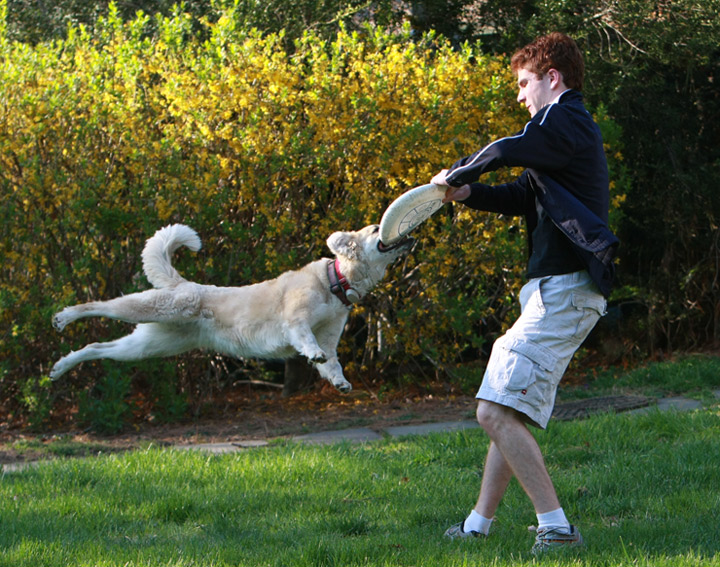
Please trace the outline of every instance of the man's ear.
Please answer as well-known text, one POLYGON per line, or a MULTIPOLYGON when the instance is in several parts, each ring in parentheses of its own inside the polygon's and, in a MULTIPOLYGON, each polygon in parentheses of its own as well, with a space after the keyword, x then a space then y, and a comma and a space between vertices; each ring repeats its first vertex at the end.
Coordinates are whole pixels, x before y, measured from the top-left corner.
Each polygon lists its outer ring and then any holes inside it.
POLYGON ((551 88, 554 88, 564 81, 563 75, 557 70, 552 68, 545 73, 548 75, 551 81, 551 88))
POLYGON ((353 235, 351 233, 343 232, 334 232, 327 240, 327 246, 336 256, 343 256, 350 259, 357 259, 357 242, 353 239, 353 235))

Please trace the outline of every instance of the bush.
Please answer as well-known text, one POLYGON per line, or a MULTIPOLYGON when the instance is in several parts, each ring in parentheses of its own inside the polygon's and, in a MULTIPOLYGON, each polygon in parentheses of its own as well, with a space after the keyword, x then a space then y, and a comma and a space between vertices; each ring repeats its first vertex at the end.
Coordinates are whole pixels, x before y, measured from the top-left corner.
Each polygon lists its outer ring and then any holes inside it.
MULTIPOLYGON (((145 240, 163 225, 182 221, 199 231, 205 248, 196 258, 180 251, 174 263, 189 280, 218 285, 241 285, 266 279, 328 253, 323 244, 331 232, 378 222, 386 206, 406 188, 427 182, 435 172, 493 138, 518 131, 527 115, 514 101, 513 82, 505 59, 485 56, 468 45, 457 51, 428 35, 420 43, 367 28, 363 34, 342 32, 330 43, 309 32, 295 44, 292 55, 283 48, 283 35, 266 35, 239 27, 232 9, 206 25, 205 41, 193 40, 193 20, 189 15, 154 16, 155 36, 145 33, 152 20, 144 14, 125 24, 113 8, 92 34, 83 27, 69 27, 67 39, 33 46, 10 41, 0 29, 0 181, 0 239, 5 260, 0 268, 2 395, 8 407, 42 377, 61 354, 91 340, 107 340, 128 331, 119 324, 94 319, 71 326, 61 338, 50 327, 51 314, 68 304, 123 295, 147 287, 141 272, 139 255, 145 240)), ((440 365, 459 363, 508 322, 524 270, 525 238, 519 221, 446 208, 418 229, 419 245, 411 258, 391 269, 386 281, 352 316, 342 352, 350 379, 429 359, 440 365)), ((198 375, 208 374, 208 356, 189 355, 179 358, 177 379, 182 389, 197 391, 198 375)), ((80 385, 103 375, 101 365, 85 364, 54 388, 54 396, 74 400, 80 385)))

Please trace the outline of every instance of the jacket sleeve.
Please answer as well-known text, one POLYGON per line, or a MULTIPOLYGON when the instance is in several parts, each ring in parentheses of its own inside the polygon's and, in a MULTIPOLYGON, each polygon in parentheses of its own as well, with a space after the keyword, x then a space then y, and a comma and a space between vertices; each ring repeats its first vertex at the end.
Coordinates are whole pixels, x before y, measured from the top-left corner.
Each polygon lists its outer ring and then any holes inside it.
POLYGON ((498 213, 511 216, 519 216, 526 215, 529 209, 534 208, 534 194, 530 188, 528 180, 528 173, 524 172, 518 179, 513 182, 494 186, 480 183, 470 183, 471 195, 461 203, 473 209, 498 213))
POLYGON ((457 187, 477 181, 481 175, 504 166, 532 168, 548 173, 566 167, 574 151, 574 138, 571 125, 564 111, 556 104, 551 104, 533 117, 519 134, 497 140, 471 155, 458 160, 450 169, 446 178, 448 184, 457 187))

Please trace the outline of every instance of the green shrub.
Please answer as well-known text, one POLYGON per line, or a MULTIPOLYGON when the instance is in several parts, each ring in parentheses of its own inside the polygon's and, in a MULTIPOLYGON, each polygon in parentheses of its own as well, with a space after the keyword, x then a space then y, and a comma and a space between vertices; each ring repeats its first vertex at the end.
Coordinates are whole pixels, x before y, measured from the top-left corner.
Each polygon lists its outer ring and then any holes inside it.
MULTIPOLYGON (((193 226, 205 243, 197 256, 180 251, 173 262, 188 279, 215 285, 241 285, 266 279, 328 253, 323 242, 334 231, 378 222, 386 206, 407 188, 427 182, 435 172, 490 140, 519 130, 528 116, 515 102, 513 79, 505 59, 485 56, 469 45, 458 51, 430 36, 417 43, 368 28, 363 34, 342 32, 330 43, 308 32, 289 54, 282 45, 283 36, 239 29, 234 12, 223 13, 215 23, 204 22, 206 41, 192 40, 193 18, 183 14, 153 19, 154 36, 146 33, 151 18, 142 14, 125 24, 113 8, 94 33, 70 26, 66 40, 34 46, 9 41, 0 29, 0 236, 4 261, 0 267, 0 357, 3 361, 2 397, 6 400, 19 400, 18 384, 31 377, 44 377, 57 357, 92 340, 106 340, 127 332, 116 323, 93 319, 72 325, 59 337, 50 326, 51 315, 65 305, 129 293, 148 287, 141 274, 140 253, 145 240, 163 225, 180 222, 193 226)), ((446 207, 415 232, 420 244, 410 258, 391 268, 385 282, 351 316, 352 333, 340 344, 349 378, 380 375, 384 369, 430 358, 439 364, 453 364, 509 323, 524 268, 525 241, 521 221, 446 207)), ((163 370, 157 379, 186 384, 206 373, 207 357, 183 357, 175 375, 163 370)), ((78 390, 103 374, 100 365, 86 363, 64 380, 78 390)), ((507 172, 493 176, 497 182, 508 178, 507 172)))
POLYGON ((82 391, 79 397, 79 422, 88 426, 99 433, 112 434, 119 432, 125 425, 131 410, 128 401, 131 385, 131 381, 122 368, 108 361, 104 361, 103 365, 106 371, 104 376, 99 379, 91 391, 82 391))

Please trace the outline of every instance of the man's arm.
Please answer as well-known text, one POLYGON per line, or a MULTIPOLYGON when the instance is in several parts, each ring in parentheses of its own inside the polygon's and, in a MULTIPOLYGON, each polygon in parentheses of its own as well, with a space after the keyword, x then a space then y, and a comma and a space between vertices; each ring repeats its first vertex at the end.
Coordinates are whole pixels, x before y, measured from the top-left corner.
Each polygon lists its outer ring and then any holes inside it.
POLYGON ((444 177, 445 184, 457 187, 477 181, 482 174, 496 170, 503 166, 512 167, 518 166, 540 170, 548 173, 566 166, 574 153, 574 139, 570 125, 564 112, 557 104, 551 104, 529 122, 521 132, 515 135, 497 140, 471 155, 457 161, 446 173, 444 177))
MULTIPOLYGON (((443 202, 458 201, 473 209, 504 214, 512 216, 521 216, 526 214, 529 208, 534 206, 533 194, 530 190, 527 179, 528 172, 524 172, 516 181, 495 186, 479 183, 467 184, 460 187, 448 186, 443 202)), ((445 183, 438 183, 442 178, 442 171, 433 179, 433 183, 442 185, 445 183)))

